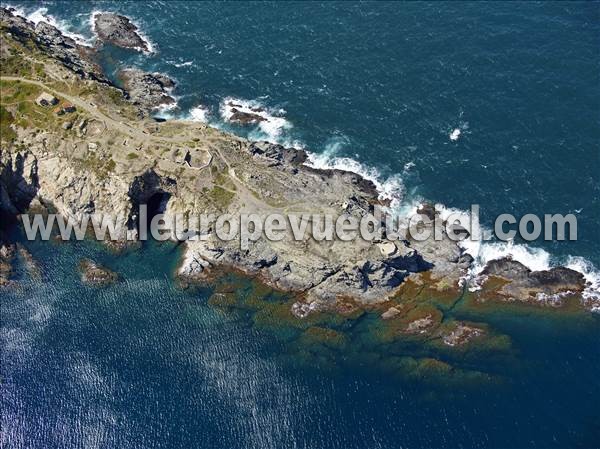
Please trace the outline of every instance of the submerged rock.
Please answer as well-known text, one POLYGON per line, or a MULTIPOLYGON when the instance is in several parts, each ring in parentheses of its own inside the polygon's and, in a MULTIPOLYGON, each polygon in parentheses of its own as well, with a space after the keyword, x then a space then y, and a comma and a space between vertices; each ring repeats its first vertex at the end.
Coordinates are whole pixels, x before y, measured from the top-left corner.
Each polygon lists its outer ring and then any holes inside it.
POLYGON ((33 279, 41 279, 41 269, 39 265, 30 252, 21 244, 17 244, 17 250, 19 257, 22 261, 29 275, 33 279))
POLYGON ((94 30, 100 40, 124 48, 140 50, 146 52, 150 51, 148 44, 141 36, 138 32, 137 26, 132 23, 130 19, 124 16, 109 12, 103 12, 94 14, 93 22, 94 30))
POLYGON ((79 263, 79 268, 82 282, 94 286, 105 286, 116 282, 119 278, 118 274, 99 264, 90 259, 84 259, 79 263))
POLYGON ((14 245, 6 244, 0 242, 0 287, 6 286, 10 284, 10 278, 13 271, 12 263, 15 255, 15 249, 14 245))
POLYGON ((445 345, 452 346, 456 346, 464 344, 476 337, 483 335, 484 329, 479 328, 474 326, 467 325, 460 322, 453 331, 443 336, 442 340, 445 345))
POLYGON ((431 315, 427 315, 426 317, 415 320, 409 323, 406 329, 406 333, 415 333, 419 334, 424 333, 430 328, 434 325, 434 322, 431 315))
POLYGON ((389 308, 381 315, 382 319, 386 320, 391 319, 395 317, 401 313, 401 310, 393 306, 389 308))

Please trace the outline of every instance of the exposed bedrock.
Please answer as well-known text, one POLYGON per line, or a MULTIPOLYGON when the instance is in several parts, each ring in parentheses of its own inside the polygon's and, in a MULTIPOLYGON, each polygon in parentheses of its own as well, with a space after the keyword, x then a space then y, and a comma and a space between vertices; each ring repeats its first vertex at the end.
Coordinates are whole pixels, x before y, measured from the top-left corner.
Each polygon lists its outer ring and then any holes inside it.
POLYGON ((555 267, 548 270, 532 271, 520 262, 505 257, 500 259, 490 261, 482 272, 483 276, 498 278, 504 280, 505 284, 498 288, 497 293, 507 300, 528 301, 532 300, 553 302, 557 304, 561 304, 561 298, 566 295, 580 294, 585 289, 586 283, 584 276, 577 271, 564 267, 555 267))
POLYGON ((124 16, 110 12, 102 12, 94 14, 93 23, 94 30, 99 39, 110 44, 124 48, 140 50, 146 52, 150 50, 146 41, 139 34, 137 26, 132 23, 130 19, 124 16))
POLYGON ((119 71, 118 76, 122 82, 125 89, 129 94, 132 101, 146 111, 151 111, 162 106, 166 106, 176 104, 175 99, 168 94, 175 86, 175 82, 163 74, 145 72, 136 68, 127 68, 119 71))
POLYGON ((111 84, 103 73, 99 65, 95 62, 93 49, 78 44, 72 39, 64 35, 55 27, 43 21, 39 22, 37 25, 21 17, 14 15, 8 8, 0 8, 0 20, 2 24, 12 36, 16 40, 27 46, 34 45, 39 51, 49 54, 65 67, 81 77, 98 81, 107 84, 111 84))

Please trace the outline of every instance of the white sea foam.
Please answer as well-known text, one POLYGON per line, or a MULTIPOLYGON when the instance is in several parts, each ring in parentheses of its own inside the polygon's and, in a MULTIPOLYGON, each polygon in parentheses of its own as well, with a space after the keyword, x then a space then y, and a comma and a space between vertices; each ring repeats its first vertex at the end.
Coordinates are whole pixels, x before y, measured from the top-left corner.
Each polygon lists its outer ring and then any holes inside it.
POLYGON ((198 105, 190 110, 188 117, 185 119, 198 122, 207 123, 210 111, 206 106, 202 105, 198 105))
POLYGON ((220 109, 220 114, 224 121, 230 122, 235 109, 243 113, 257 115, 264 119, 256 124, 256 129, 249 134, 249 138, 256 140, 266 140, 273 143, 278 143, 282 144, 287 143, 284 139, 284 132, 294 127, 285 117, 286 110, 282 109, 274 109, 266 107, 264 104, 257 100, 248 100, 231 97, 227 97, 221 102, 220 109))
MULTIPOLYGON (((481 274, 488 262, 499 259, 508 257, 521 263, 533 271, 548 270, 555 266, 561 265, 579 272, 584 275, 587 285, 582 295, 588 306, 592 311, 600 313, 600 271, 589 261, 582 257, 568 256, 566 262, 554 258, 544 249, 524 244, 517 244, 511 241, 506 242, 500 241, 488 241, 493 231, 475 223, 476 228, 472 230, 473 235, 479 236, 479 240, 466 239, 458 243, 460 247, 475 259, 468 273, 463 279, 471 291, 480 290, 480 285, 484 278, 481 274)), ((440 204, 436 204, 436 209, 440 211, 440 219, 445 220, 452 214, 458 214, 468 219, 470 213, 458 209, 448 208, 440 204)), ((559 301, 568 294, 566 292, 552 297, 541 295, 538 299, 545 301, 559 301)), ((419 205, 413 205, 407 212, 415 213, 419 205)))
POLYGON ((193 61, 186 61, 181 63, 177 62, 169 62, 173 65, 178 68, 191 66, 193 65, 193 61))
POLYGON ((58 19, 48 13, 48 9, 44 7, 39 8, 29 14, 22 8, 9 6, 7 5, 8 8, 12 8, 15 15, 22 17, 36 25, 41 22, 47 23, 58 29, 63 35, 72 39, 78 44, 86 46, 92 46, 93 39, 90 38, 78 33, 71 31, 72 27, 67 21, 58 19))
POLYGON ((468 130, 469 127, 468 122, 462 121, 459 124, 459 126, 455 128, 450 132, 448 136, 451 141, 456 141, 461 137, 464 132, 468 130))
POLYGON ((408 172, 413 169, 416 165, 414 162, 410 161, 404 165, 404 171, 407 172, 408 172))
POLYGON ((167 103, 159 105, 154 111, 153 116, 160 119, 169 120, 177 119, 179 115, 175 112, 178 108, 177 98, 174 97, 176 101, 173 103, 167 103))
POLYGON ((582 273, 584 276, 588 284, 583 293, 584 300, 588 301, 592 311, 600 313, 600 271, 594 267, 594 265, 584 258, 582 257, 569 256, 566 263, 566 267, 582 273))
POLYGON ((379 193, 380 199, 387 199, 391 201, 390 207, 394 208, 399 207, 404 194, 404 187, 400 175, 395 175, 385 178, 381 175, 380 171, 373 167, 370 167, 356 160, 349 157, 337 156, 339 152, 348 142, 345 137, 337 137, 332 139, 326 144, 324 153, 315 153, 309 152, 309 156, 308 165, 321 169, 336 169, 343 170, 359 174, 364 178, 371 181, 376 187, 379 193))

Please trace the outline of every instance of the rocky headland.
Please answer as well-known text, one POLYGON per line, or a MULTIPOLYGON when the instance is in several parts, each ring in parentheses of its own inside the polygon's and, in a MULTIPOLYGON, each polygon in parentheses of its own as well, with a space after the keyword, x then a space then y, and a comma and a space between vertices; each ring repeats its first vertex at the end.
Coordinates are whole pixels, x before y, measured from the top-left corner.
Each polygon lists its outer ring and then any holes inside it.
MULTIPOLYGON (((0 210, 8 217, 27 211, 34 198, 52 206, 63 216, 76 219, 99 212, 121 217, 123 227, 136 228, 140 204, 156 204, 151 213, 198 215, 202 213, 252 213, 264 216, 274 213, 350 214, 360 219, 377 205, 385 205, 373 183, 354 173, 338 170, 320 170, 306 166, 307 153, 265 142, 252 142, 197 123, 180 121, 157 122, 147 117, 147 111, 169 101, 173 81, 159 74, 148 74, 132 68, 121 71, 125 94, 102 76, 89 53, 45 25, 35 27, 3 8, 0 12, 2 49, 2 145, 0 151, 0 210), (76 105, 77 112, 66 118, 31 103, 43 91, 76 105)), ((185 254, 176 275, 188 282, 207 279, 224 269, 243 272, 278 290, 293 293, 294 301, 286 306, 287 320, 308 320, 317 313, 355 314, 359 310, 376 311, 381 317, 383 339, 388 333, 431 337, 450 347, 489 336, 481 325, 445 323, 441 309, 429 306, 432 299, 448 308, 465 294, 463 282, 474 260, 441 228, 442 240, 355 241, 296 241, 289 235, 279 242, 260 239, 242 251, 237 240, 225 242, 209 231, 207 240, 185 242, 185 254)), ((470 293, 477 302, 521 302, 538 307, 570 305, 590 309, 599 305, 581 300, 586 284, 582 274, 564 267, 535 272, 508 258, 490 262, 480 277, 481 291, 470 293)), ((137 30, 130 22, 101 14, 94 19, 101 39, 130 48, 143 46, 132 34, 137 30)), ((7 279, 12 252, 6 241, 0 254, 0 279, 7 279)), ((247 115, 238 117, 241 123, 260 119, 247 115)), ((427 204, 421 211, 426 215, 436 214, 427 204)), ((88 264, 87 272, 99 268, 88 264)))

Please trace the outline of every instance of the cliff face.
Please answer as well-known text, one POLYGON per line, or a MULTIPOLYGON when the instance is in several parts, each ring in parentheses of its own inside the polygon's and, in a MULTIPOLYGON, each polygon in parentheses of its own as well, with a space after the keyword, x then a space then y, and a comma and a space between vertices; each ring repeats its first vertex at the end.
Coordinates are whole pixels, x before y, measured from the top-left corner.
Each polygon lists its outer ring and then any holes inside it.
MULTIPOLYGON (((318 170, 305 166, 306 153, 272 144, 252 142, 220 132, 203 124, 173 121, 160 123, 145 119, 138 102, 131 102, 105 80, 76 44, 45 25, 34 27, 5 10, 0 10, 2 49, 2 113, 4 118, 0 163, 0 209, 6 216, 24 212, 34 198, 53 205, 61 215, 78 219, 87 215, 102 213, 117 217, 125 229, 138 225, 140 204, 155 204, 153 212, 165 212, 167 216, 229 213, 233 215, 252 213, 261 216, 276 213, 340 214, 344 212, 360 219, 379 202, 374 185, 355 174, 336 170, 318 170), (47 92, 74 106, 75 112, 58 115, 51 109, 36 105, 34 99, 42 92, 47 92)), ((241 250, 239 240, 225 242, 217 238, 213 230, 191 229, 205 233, 207 239, 188 243, 178 275, 188 278, 204 277, 217 267, 230 267, 258 276, 269 284, 281 289, 301 293, 301 298, 293 307, 294 314, 301 317, 315 310, 334 307, 348 298, 363 304, 381 303, 396 294, 410 282, 424 283, 432 293, 457 298, 461 295, 460 279, 465 275, 472 260, 441 230, 443 240, 392 242, 294 240, 289 232, 280 242, 262 238, 241 250)), ((535 279, 546 294, 559 293, 568 289, 576 294, 583 289, 583 281, 570 275, 568 285, 554 280, 544 283, 543 276, 535 279)), ((531 291, 516 287, 508 293, 523 295, 519 300, 530 301, 531 291)), ((513 281, 506 273, 495 272, 489 275, 513 281)))

